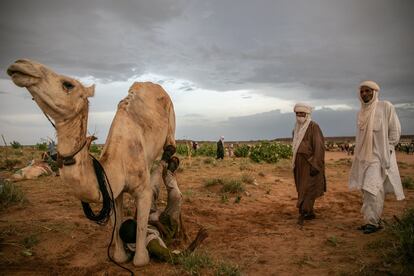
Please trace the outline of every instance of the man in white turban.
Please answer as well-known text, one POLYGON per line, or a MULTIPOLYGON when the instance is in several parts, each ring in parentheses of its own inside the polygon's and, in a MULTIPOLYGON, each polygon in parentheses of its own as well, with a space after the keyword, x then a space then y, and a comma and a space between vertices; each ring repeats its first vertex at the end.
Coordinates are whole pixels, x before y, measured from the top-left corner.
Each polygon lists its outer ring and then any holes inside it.
POLYGON ((378 95, 380 88, 377 83, 370 81, 363 81, 359 87, 359 97, 361 104, 361 108, 358 114, 357 121, 356 142, 355 155, 352 166, 350 175, 349 184, 350 189, 357 189, 362 190, 363 196, 363 203, 361 211, 364 216, 365 224, 358 228, 366 234, 373 233, 381 229, 381 217, 383 209, 385 193, 394 192, 398 201, 404 199, 404 195, 397 164, 396 155, 394 147, 399 142, 401 131, 400 123, 394 107, 389 101, 378 101, 378 95))
POLYGON ((324 138, 321 130, 317 123, 311 120, 311 114, 312 108, 308 105, 303 103, 299 103, 294 106, 294 111, 296 115, 296 122, 293 135, 293 152, 292 165, 295 183, 298 195, 297 207, 299 210, 299 215, 298 224, 303 225, 304 220, 310 220, 315 218, 314 205, 315 199, 323 195, 326 190, 325 169, 325 165, 324 161, 325 151, 324 138))

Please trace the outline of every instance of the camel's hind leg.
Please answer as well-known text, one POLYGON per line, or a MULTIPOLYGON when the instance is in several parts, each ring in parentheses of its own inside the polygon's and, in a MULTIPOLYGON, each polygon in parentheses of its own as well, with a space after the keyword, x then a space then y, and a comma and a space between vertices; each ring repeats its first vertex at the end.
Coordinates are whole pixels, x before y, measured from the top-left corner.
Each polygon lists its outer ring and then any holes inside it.
POLYGON ((136 203, 137 213, 137 225, 136 248, 135 255, 133 260, 134 266, 141 266, 145 265, 149 263, 149 256, 148 252, 146 248, 146 240, 148 221, 151 203, 152 195, 152 189, 150 183, 150 177, 148 169, 142 176, 135 180, 139 183, 139 187, 134 191, 134 195, 136 203))
POLYGON ((114 252, 113 257, 116 262, 121 263, 125 262, 128 260, 128 256, 123 245, 123 242, 120 237, 119 232, 120 227, 123 221, 123 194, 121 193, 115 200, 115 205, 114 207, 116 212, 112 212, 111 220, 112 218, 112 224, 114 224, 115 213, 116 213, 116 224, 114 234, 114 252))

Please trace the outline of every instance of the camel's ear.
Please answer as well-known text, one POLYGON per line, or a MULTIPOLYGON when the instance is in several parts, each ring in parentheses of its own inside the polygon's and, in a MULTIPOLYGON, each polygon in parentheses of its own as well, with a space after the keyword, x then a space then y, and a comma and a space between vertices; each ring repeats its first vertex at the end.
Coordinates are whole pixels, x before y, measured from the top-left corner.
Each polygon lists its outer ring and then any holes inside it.
POLYGON ((95 88, 95 84, 91 85, 93 86, 87 87, 86 88, 86 96, 89 97, 93 97, 94 95, 95 88))

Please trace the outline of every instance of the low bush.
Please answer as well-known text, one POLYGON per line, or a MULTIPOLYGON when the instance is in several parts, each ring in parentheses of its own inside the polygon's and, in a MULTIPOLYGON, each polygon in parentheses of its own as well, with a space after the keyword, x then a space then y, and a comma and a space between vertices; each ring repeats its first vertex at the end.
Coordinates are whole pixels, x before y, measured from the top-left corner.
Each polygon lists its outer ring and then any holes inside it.
POLYGON ((25 196, 21 189, 14 185, 14 184, 7 181, 3 180, 0 179, 0 209, 4 209, 13 204, 20 204, 25 202, 26 200, 25 196))
POLYGON ((248 157, 250 151, 250 147, 248 145, 244 144, 245 145, 241 145, 237 147, 234 151, 234 155, 237 157, 248 157))
POLYGON ((44 143, 37 143, 35 146, 36 149, 42 151, 46 151, 48 150, 48 146, 46 142, 42 142, 44 143))
POLYGON ((9 144, 13 147, 11 148, 18 149, 22 147, 22 145, 17 141, 13 141, 9 144))
POLYGON ((410 208, 405 211, 401 218, 394 217, 396 221, 390 225, 391 233, 396 237, 396 241, 394 245, 396 252, 396 256, 400 257, 403 264, 414 264, 414 208, 410 208))
POLYGON ((402 186, 405 188, 410 189, 414 189, 414 179, 412 179, 412 178, 408 176, 409 177, 404 177, 402 180, 402 186))
POLYGON ((255 162, 277 163, 281 159, 286 159, 292 156, 292 149, 291 145, 284 144, 276 142, 275 143, 263 142, 257 145, 256 145, 251 148, 249 158, 255 162))

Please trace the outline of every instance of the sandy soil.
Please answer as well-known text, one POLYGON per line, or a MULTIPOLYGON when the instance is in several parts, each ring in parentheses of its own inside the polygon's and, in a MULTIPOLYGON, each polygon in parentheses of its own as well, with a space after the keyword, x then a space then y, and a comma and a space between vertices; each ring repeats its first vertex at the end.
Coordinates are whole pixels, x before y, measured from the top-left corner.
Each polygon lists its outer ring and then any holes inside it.
MULTIPOLYGON (((328 192, 316 202, 316 220, 305 223, 304 228, 297 225, 296 193, 288 161, 284 160, 275 165, 251 163, 248 159, 227 159, 218 162, 202 157, 183 160, 182 170, 178 174, 178 181, 184 196, 183 215, 189 236, 193 238, 201 225, 208 228, 209 236, 200 249, 219 261, 239 266, 243 275, 305 275, 352 274, 361 271, 368 263, 380 260, 380 252, 370 249, 369 244, 382 236, 383 232, 365 235, 355 229, 364 222, 360 213, 361 199, 360 192, 348 192, 347 179, 351 161, 345 153, 326 152, 328 192), (215 177, 241 178, 245 174, 253 176, 257 184, 246 184, 246 190, 239 203, 235 203, 236 195, 228 195, 228 201, 224 202, 220 193, 213 187, 205 188, 202 181, 215 177)), ((0 212, 0 275, 129 275, 109 261, 106 254, 111 232, 111 225, 99 226, 87 220, 83 214, 80 202, 70 195, 70 187, 62 182, 59 177, 50 176, 16 183, 24 192, 28 200, 27 204, 12 206, 0 212), (31 256, 25 256, 22 252, 32 241, 31 256)), ((144 268, 136 268, 130 263, 125 265, 140 275, 184 275, 181 267, 152 261, 144 268)), ((393 215, 400 215, 406 207, 414 207, 414 190, 405 190, 407 200, 399 202, 391 195, 387 196, 383 218, 390 220, 393 215)), ((401 175, 414 177, 414 156, 398 153, 401 175)), ((202 274, 214 274, 213 270, 206 269, 202 274)), ((0 177, 6 177, 8 172, 2 171, 0 177)), ((126 209, 124 213, 132 213, 132 207, 126 209)), ((132 206, 129 198, 125 198, 128 206, 132 206)))

